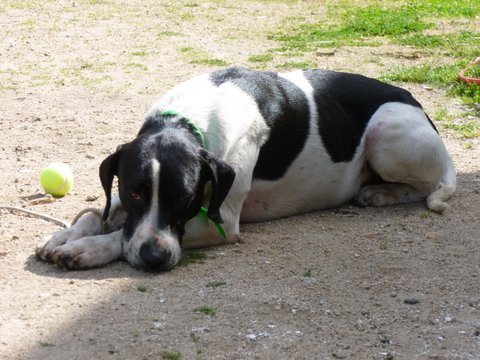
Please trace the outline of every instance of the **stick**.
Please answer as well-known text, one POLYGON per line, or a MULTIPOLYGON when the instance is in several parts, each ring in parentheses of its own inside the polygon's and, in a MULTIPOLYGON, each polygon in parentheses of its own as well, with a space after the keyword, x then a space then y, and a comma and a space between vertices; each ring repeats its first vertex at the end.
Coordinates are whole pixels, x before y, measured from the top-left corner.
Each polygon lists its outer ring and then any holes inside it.
POLYGON ((70 227, 70 224, 63 220, 59 219, 46 215, 34 211, 23 209, 23 208, 8 206, 0 206, 0 210, 4 209, 7 210, 20 212, 25 213, 32 216, 38 217, 45 220, 53 222, 62 226, 66 228, 70 227))

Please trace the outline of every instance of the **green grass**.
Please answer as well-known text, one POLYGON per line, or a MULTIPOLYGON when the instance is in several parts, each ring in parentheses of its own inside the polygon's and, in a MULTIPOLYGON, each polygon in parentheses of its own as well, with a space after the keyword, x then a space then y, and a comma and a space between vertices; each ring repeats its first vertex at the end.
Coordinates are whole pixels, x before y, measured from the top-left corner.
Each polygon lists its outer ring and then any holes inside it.
POLYGON ((444 87, 450 95, 461 98, 465 103, 471 105, 480 103, 480 85, 466 83, 459 80, 458 75, 459 71, 466 65, 466 61, 459 61, 451 65, 427 65, 404 67, 390 73, 381 77, 381 80, 398 82, 419 83, 426 84, 438 87, 444 87))
POLYGON ((282 64, 281 64, 274 66, 279 69, 301 69, 315 68, 316 66, 316 64, 311 62, 301 62, 287 61, 282 64))
MULTIPOLYGON (((269 35, 270 39, 276 40, 281 46, 274 51, 282 53, 294 52, 298 53, 311 52, 322 47, 363 46, 379 46, 383 44, 393 44, 413 47, 419 51, 420 56, 438 58, 448 58, 448 61, 438 61, 434 62, 430 59, 422 65, 408 66, 396 69, 383 76, 382 80, 397 82, 411 82, 446 88, 451 96, 459 97, 467 104, 480 104, 480 86, 459 82, 458 73, 467 63, 479 55, 480 33, 466 21, 474 18, 480 14, 480 1, 468 0, 448 0, 380 1, 372 0, 359 3, 348 0, 328 4, 327 16, 315 21, 286 17, 284 27, 269 35), (444 25, 452 22, 451 28, 444 25), (425 30, 436 30, 433 34, 425 30), (450 29, 460 29, 455 32, 450 29)), ((310 67, 312 63, 287 61, 276 68, 301 68, 310 67)), ((479 67, 471 69, 467 76, 478 77, 479 67)), ((258 61, 255 56, 248 60, 252 62, 258 61)), ((474 129, 471 133, 476 133, 474 129)))
POLYGON ((147 52, 145 51, 133 51, 135 52, 131 52, 130 55, 134 56, 141 57, 147 56, 147 52))
POLYGON ((53 347, 54 345, 54 344, 44 341, 40 341, 39 343, 41 347, 53 347))
POLYGON ((125 66, 126 68, 131 70, 133 71, 137 70, 145 72, 148 71, 148 67, 146 65, 138 63, 127 63, 125 66))
POLYGON ((415 0, 408 3, 417 11, 427 16, 434 17, 453 18, 458 17, 475 18, 480 12, 480 3, 476 0, 415 0))
POLYGON ((206 52, 201 49, 189 46, 185 46, 180 48, 179 47, 179 51, 184 54, 187 58, 190 64, 196 64, 212 66, 226 66, 229 64, 225 61, 220 59, 215 58, 211 58, 206 52))
POLYGON ((212 58, 201 58, 199 59, 195 59, 190 61, 191 64, 197 64, 213 66, 226 66, 229 64, 225 61, 220 59, 212 58))
POLYGON ((157 33, 158 38, 170 37, 177 36, 182 36, 183 34, 179 32, 169 31, 161 31, 157 33))
POLYGON ((271 38, 283 44, 282 51, 294 49, 305 51, 313 51, 317 48, 322 47, 355 46, 369 46, 382 44, 380 38, 402 44, 412 44, 432 47, 446 42, 457 43, 464 36, 476 35, 478 40, 478 33, 453 34, 451 39, 440 36, 423 35, 423 31, 435 27, 435 19, 461 17, 473 18, 480 13, 480 2, 471 0, 418 0, 401 2, 385 1, 380 3, 376 1, 367 1, 368 6, 356 6, 350 1, 343 1, 334 5, 330 5, 327 18, 317 22, 307 23, 287 18, 288 24, 301 24, 292 26, 288 25, 277 33, 271 34, 271 38))
POLYGON ((248 61, 254 63, 263 63, 272 61, 274 58, 272 54, 261 54, 259 55, 253 55, 248 58, 248 61))
POLYGON ((203 264, 205 261, 207 257, 205 253, 196 251, 192 251, 190 252, 186 252, 179 261, 177 265, 178 266, 189 266, 187 265, 198 263, 203 264))
POLYGON ((164 351, 160 353, 161 358, 167 360, 180 360, 182 357, 181 353, 177 351, 164 351))
POLYGON ((426 22, 421 15, 416 12, 414 8, 407 6, 398 8, 375 5, 364 7, 356 7, 349 5, 343 5, 343 14, 338 14, 339 8, 330 8, 330 18, 337 19, 335 23, 326 23, 324 18, 320 22, 302 24, 292 29, 287 29, 271 35, 272 39, 279 41, 283 44, 282 50, 289 50, 293 49, 305 51, 312 51, 319 47, 356 46, 369 46, 382 44, 377 40, 371 38, 382 37, 392 37, 425 30, 433 26, 430 22, 426 22))
POLYGON ((209 287, 215 288, 218 287, 223 286, 227 284, 225 281, 215 280, 208 282, 206 286, 209 287))
POLYGON ((146 291, 147 293, 148 288, 147 286, 142 284, 143 285, 138 285, 137 287, 137 291, 145 293, 146 291))
POLYGON ((460 31, 462 32, 447 33, 439 35, 435 35, 420 33, 412 34, 394 39, 392 39, 392 42, 400 45, 413 46, 422 50, 435 56, 440 56, 453 57, 457 59, 474 59, 478 54, 478 45, 480 42, 480 34, 472 31, 460 31))
POLYGON ((215 315, 218 309, 218 307, 213 307, 204 305, 199 307, 198 307, 193 310, 195 312, 199 312, 206 315, 213 316, 215 315))
POLYGON ((464 139, 468 139, 480 137, 480 121, 467 121, 469 122, 459 124, 455 123, 443 123, 442 126, 446 129, 453 130, 461 134, 461 135, 464 139))

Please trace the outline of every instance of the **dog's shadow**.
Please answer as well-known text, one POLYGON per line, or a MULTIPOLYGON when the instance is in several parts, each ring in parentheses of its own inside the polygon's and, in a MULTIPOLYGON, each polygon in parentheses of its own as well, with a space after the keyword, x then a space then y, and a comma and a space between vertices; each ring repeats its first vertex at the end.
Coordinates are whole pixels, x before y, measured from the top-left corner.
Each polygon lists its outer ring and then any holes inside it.
POLYGON ((24 270, 41 277, 46 277, 62 279, 74 281, 77 280, 103 280, 115 278, 119 278, 142 279, 154 276, 159 274, 150 273, 139 271, 133 268, 125 261, 116 261, 102 267, 86 270, 79 270, 75 271, 62 269, 53 263, 44 261, 32 254, 26 260, 24 266, 24 270))

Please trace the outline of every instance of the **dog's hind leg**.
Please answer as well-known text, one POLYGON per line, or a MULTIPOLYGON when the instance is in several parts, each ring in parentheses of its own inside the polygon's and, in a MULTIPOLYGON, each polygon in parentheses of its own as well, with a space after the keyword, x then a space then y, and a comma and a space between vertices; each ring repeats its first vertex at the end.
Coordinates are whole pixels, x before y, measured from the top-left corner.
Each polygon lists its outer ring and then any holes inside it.
POLYGON ((429 121, 422 109, 409 105, 397 103, 388 103, 379 108, 372 118, 366 134, 365 151, 365 158, 371 168, 384 182, 379 184, 367 186, 360 190, 357 200, 362 205, 379 206, 426 200, 428 207, 433 211, 441 213, 449 206, 444 202, 454 193, 456 184, 456 175, 452 160, 443 142, 429 121))
POLYGON ((110 210, 109 217, 105 223, 102 218, 103 210, 97 209, 99 211, 89 211, 84 214, 71 226, 48 235, 44 236, 36 247, 35 252, 36 256, 45 261, 51 261, 53 251, 58 247, 70 242, 79 240, 87 236, 93 236, 114 231, 123 227, 123 223, 125 219, 125 213, 122 208, 119 197, 117 196, 112 199, 112 206, 110 210))

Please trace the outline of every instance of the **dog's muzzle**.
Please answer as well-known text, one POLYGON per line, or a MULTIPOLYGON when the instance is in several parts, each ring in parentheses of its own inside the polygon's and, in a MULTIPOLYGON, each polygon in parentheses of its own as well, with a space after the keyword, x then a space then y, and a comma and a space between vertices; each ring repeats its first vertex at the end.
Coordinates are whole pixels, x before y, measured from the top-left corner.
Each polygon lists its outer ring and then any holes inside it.
POLYGON ((136 267, 143 270, 153 272, 168 271, 172 269, 175 264, 172 265, 172 255, 168 248, 160 245, 158 238, 150 238, 148 241, 141 245, 139 252, 139 257, 137 262, 136 267))

